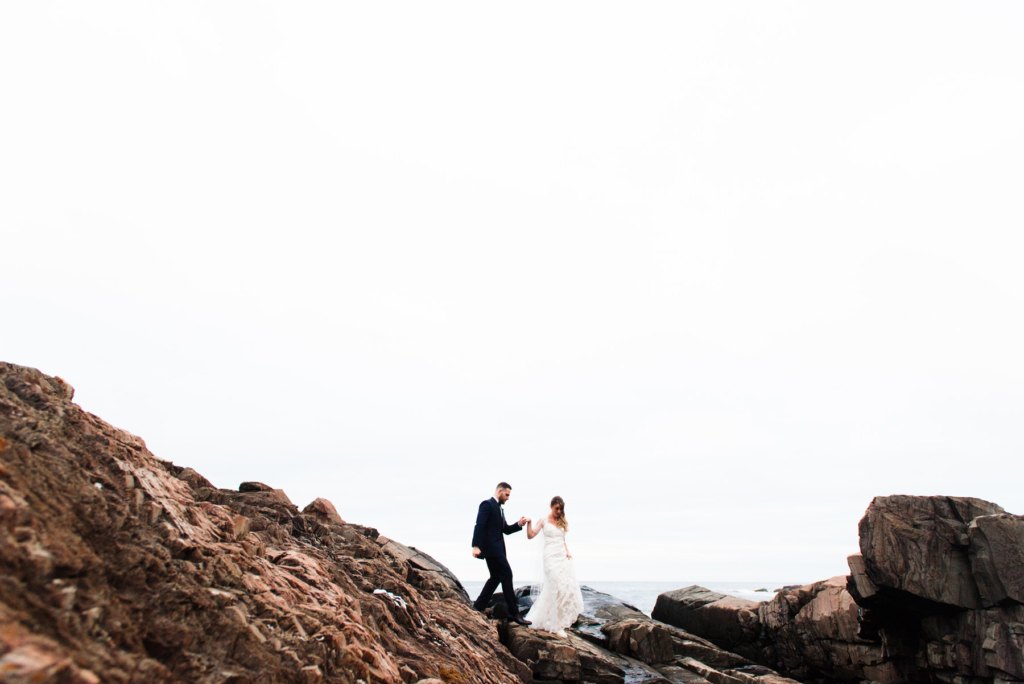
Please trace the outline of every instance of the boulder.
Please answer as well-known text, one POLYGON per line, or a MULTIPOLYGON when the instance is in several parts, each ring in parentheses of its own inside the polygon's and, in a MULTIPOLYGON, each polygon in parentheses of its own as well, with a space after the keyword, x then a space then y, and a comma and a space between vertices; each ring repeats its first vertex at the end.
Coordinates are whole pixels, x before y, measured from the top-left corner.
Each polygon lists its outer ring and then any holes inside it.
POLYGON ((898 495, 874 498, 859 524, 860 545, 867 575, 875 584, 904 592, 937 603, 962 608, 981 608, 982 600, 977 583, 973 575, 968 551, 970 543, 968 525, 977 517, 1005 513, 998 505, 978 499, 962 497, 930 497, 898 495))
POLYGON ((317 498, 303 509, 304 514, 314 516, 324 521, 340 525, 344 525, 345 521, 342 519, 334 505, 328 500, 324 498, 317 498))
POLYGON ((670 631, 665 627, 649 619, 625 619, 601 626, 601 632, 607 636, 607 647, 614 652, 634 658, 647 664, 666 663, 674 660, 675 654, 670 631))
POLYGON ((694 585, 685 588, 661 594, 658 598, 652 614, 653 618, 705 638, 721 648, 745 655, 744 649, 755 643, 761 630, 757 602, 722 594, 694 585))
POLYGON ((876 497, 860 524, 862 555, 849 557, 851 572, 847 585, 860 609, 860 636, 884 644, 884 659, 872 666, 863 667, 864 677, 880 681, 930 681, 986 683, 1024 680, 1024 520, 1004 512, 1001 507, 983 500, 953 497, 876 497))
POLYGON ((274 491, 274 488, 263 483, 252 481, 243 482, 239 485, 238 490, 240 492, 274 491))

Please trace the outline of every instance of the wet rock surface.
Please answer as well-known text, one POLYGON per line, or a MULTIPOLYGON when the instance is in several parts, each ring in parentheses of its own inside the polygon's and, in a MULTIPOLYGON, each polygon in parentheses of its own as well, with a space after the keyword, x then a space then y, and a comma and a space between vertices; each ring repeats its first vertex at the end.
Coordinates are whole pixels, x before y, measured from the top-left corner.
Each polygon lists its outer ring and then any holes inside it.
POLYGON ((257 683, 261 682, 342 683, 482 682, 511 684, 532 682, 532 672, 500 645, 497 626, 472 609, 458 580, 427 554, 383 537, 372 528, 345 523, 331 503, 320 499, 301 513, 284 492, 264 483, 246 482, 237 490, 218 489, 196 471, 155 458, 140 438, 112 426, 74 404, 69 384, 31 369, 0 362, 0 628, 0 681, 86 684, 144 682, 257 683))

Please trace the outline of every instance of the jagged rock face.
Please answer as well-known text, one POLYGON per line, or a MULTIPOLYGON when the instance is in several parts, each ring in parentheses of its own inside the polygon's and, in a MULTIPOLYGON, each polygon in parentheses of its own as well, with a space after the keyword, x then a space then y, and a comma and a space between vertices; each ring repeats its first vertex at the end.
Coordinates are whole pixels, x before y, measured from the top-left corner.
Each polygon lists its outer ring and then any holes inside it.
POLYGON ((889 496, 874 498, 859 526, 861 552, 869 575, 876 584, 905 592, 935 602, 963 608, 981 608, 982 600, 972 570, 968 552, 969 542, 968 526, 976 517, 1005 513, 1000 506, 978 499, 954 497, 889 496))
POLYGON ((330 505, 319 505, 302 514, 279 489, 249 482, 238 491, 218 490, 194 470, 154 458, 141 439, 113 427, 70 402, 74 392, 65 382, 26 368, 0 362, 0 626, 0 679, 6 682, 57 682, 74 684, 192 682, 241 684, 263 682, 403 683, 420 681, 513 683, 532 681, 531 671, 499 644, 496 626, 471 609, 457 580, 429 556, 381 536, 373 529, 344 523, 330 505))

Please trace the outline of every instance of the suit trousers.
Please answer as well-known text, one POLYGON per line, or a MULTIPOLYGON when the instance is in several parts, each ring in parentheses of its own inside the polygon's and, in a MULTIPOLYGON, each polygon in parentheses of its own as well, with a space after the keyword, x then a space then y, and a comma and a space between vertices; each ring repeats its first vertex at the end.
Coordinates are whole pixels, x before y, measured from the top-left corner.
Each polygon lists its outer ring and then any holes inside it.
POLYGON ((513 584, 512 570, 505 556, 485 558, 490 576, 484 585, 480 595, 474 603, 476 610, 483 611, 486 607, 500 582, 508 611, 509 617, 513 617, 519 614, 518 605, 513 584))

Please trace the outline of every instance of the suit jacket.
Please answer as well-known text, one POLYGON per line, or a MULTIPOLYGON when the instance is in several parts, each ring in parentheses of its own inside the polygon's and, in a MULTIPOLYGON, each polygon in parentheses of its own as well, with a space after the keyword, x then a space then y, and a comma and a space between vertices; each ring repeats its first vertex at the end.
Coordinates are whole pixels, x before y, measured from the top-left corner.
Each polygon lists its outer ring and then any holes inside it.
POLYGON ((498 557, 506 557, 506 550, 503 536, 517 532, 522 529, 519 524, 509 525, 504 521, 500 506, 496 499, 492 498, 482 502, 479 507, 473 537, 473 546, 482 550, 479 558, 498 557))

